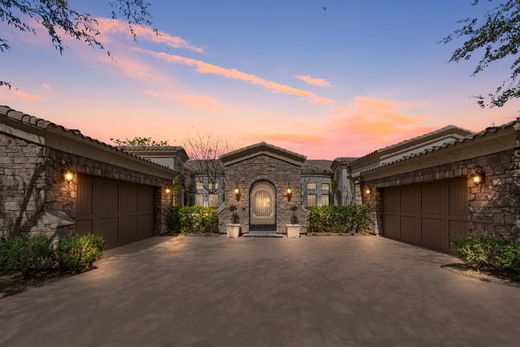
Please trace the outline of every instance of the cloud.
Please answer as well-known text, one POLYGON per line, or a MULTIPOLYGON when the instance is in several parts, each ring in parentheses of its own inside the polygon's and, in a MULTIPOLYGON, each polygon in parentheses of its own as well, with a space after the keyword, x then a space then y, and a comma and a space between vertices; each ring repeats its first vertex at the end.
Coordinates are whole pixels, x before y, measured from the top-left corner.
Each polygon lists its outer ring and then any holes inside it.
MULTIPOLYGON (((156 32, 152 29, 148 27, 140 25, 132 25, 132 31, 136 34, 138 39, 142 39, 156 43, 165 45, 172 48, 181 48, 193 51, 199 53, 204 53, 203 49, 197 46, 191 44, 186 40, 180 37, 164 32, 156 32)), ((114 19, 98 17, 96 19, 98 23, 98 29, 103 33, 114 33, 123 34, 129 37, 133 38, 133 37, 128 24, 123 21, 114 19)))
POLYGON ((46 83, 43 83, 39 86, 42 88, 48 91, 52 90, 51 89, 50 85, 46 83))
POLYGON ((331 159, 338 156, 356 156, 366 154, 376 149, 402 141, 434 130, 442 126, 427 125, 428 117, 416 110, 423 104, 416 101, 404 101, 362 96, 356 96, 346 103, 332 110, 329 114, 322 117, 319 122, 314 118, 299 121, 307 124, 301 127, 302 132, 273 133, 266 131, 248 135, 256 141, 265 140, 306 155, 311 158, 327 158, 331 159))
POLYGON ((324 97, 319 96, 312 92, 292 87, 262 78, 253 74, 246 73, 235 69, 226 68, 199 60, 180 56, 163 52, 152 51, 139 48, 134 48, 134 50, 167 62, 179 64, 196 68, 197 72, 204 74, 210 74, 219 75, 228 78, 245 81, 254 85, 257 85, 277 93, 298 96, 303 98, 312 103, 319 104, 331 104, 335 102, 334 100, 324 97))
POLYGON ((152 90, 148 90, 144 93, 151 97, 165 99, 184 103, 194 107, 201 108, 209 111, 216 112, 223 112, 228 111, 231 109, 222 103, 216 98, 211 96, 199 94, 191 93, 184 93, 160 92, 152 90))
POLYGON ((314 86, 329 88, 334 87, 329 81, 325 79, 312 77, 307 75, 299 75, 295 77, 305 82, 306 84, 314 86))
POLYGON ((42 97, 42 96, 28 92, 18 89, 12 89, 10 90, 6 88, 0 88, 0 100, 8 100, 6 101, 17 100, 32 101, 41 102, 46 100, 42 97))

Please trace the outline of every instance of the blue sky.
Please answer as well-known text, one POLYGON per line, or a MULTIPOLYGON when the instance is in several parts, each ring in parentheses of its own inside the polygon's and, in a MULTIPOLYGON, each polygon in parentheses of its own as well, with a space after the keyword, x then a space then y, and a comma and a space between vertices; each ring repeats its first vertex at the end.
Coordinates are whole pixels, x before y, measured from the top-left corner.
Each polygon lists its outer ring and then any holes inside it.
MULTIPOLYGON (((70 48, 61 56, 51 48, 47 38, 20 34, 0 25, 13 47, 12 51, 0 57, 4 79, 14 81, 18 90, 0 92, 0 101, 20 110, 52 120, 106 141, 111 137, 151 136, 178 144, 198 132, 209 132, 238 146, 264 140, 314 157, 329 158, 342 155, 361 155, 377 148, 450 124, 478 130, 492 123, 501 123, 516 118, 519 102, 515 100, 502 109, 480 109, 471 96, 492 91, 509 73, 507 63, 500 63, 474 78, 470 76, 476 61, 448 64, 449 57, 457 42, 447 45, 437 43, 457 27, 457 19, 485 13, 493 5, 485 1, 474 7, 471 0, 409 1, 342 1, 338 0, 262 1, 151 1, 154 26, 166 37, 181 37, 187 44, 169 45, 145 36, 134 42, 110 23, 103 27, 107 46, 115 53, 115 61, 107 62, 103 53, 85 47, 71 40, 67 42, 70 48)), ((109 17, 109 9, 100 2, 72 1, 97 17, 109 17)))

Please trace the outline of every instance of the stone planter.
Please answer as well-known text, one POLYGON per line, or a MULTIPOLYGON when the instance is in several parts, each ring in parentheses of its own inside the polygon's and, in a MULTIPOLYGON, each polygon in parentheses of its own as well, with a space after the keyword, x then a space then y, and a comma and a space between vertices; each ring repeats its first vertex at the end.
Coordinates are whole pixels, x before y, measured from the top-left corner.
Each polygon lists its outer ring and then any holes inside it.
POLYGON ((240 224, 226 224, 226 233, 228 238, 238 238, 240 234, 240 228, 241 228, 240 224))
POLYGON ((288 224, 286 225, 287 231, 287 237, 290 238, 298 238, 300 237, 301 225, 299 224, 288 224))

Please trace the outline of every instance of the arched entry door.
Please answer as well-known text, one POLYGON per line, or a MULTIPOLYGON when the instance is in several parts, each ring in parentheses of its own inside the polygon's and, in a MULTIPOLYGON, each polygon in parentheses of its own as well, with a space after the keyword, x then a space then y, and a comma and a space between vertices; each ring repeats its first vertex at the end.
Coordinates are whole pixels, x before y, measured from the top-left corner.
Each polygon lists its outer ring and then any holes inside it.
POLYGON ((264 181, 254 183, 250 191, 250 230, 276 230, 276 194, 275 187, 270 182, 264 181))

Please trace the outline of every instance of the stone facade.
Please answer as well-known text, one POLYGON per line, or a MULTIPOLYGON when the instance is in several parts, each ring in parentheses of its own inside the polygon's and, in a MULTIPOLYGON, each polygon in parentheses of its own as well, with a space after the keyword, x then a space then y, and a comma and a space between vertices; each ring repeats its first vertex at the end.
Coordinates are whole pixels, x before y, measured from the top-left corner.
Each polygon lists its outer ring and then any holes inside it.
POLYGON ((249 212, 250 204, 249 197, 250 191, 254 183, 260 181, 268 181, 274 185, 276 192, 276 224, 277 232, 284 233, 286 228, 286 224, 290 224, 292 213, 290 207, 295 205, 300 207, 296 212, 300 224, 307 225, 307 219, 306 214, 301 207, 301 196, 299 188, 302 167, 265 154, 260 155, 235 163, 225 167, 225 204, 226 208, 221 211, 219 218, 220 227, 221 231, 225 229, 225 225, 231 222, 231 213, 228 208, 230 205, 236 205, 242 228, 242 232, 245 233, 249 231, 249 212), (241 194, 240 200, 236 201, 234 190, 237 186, 240 190, 241 194), (291 201, 288 201, 286 190, 289 186, 292 190, 291 201))
POLYGON ((428 182, 450 178, 463 177, 467 179, 469 234, 495 233, 505 236, 506 238, 520 240, 520 149, 511 149, 497 153, 415 171, 364 182, 357 185, 357 199, 371 207, 373 223, 371 230, 375 233, 382 233, 382 199, 381 188, 407 184, 428 182), (485 183, 476 186, 471 180, 471 176, 477 166, 481 167, 485 175, 485 183), (372 190, 368 195, 363 192, 367 186, 372 190))
POLYGON ((70 170, 75 173, 149 185, 154 186, 155 208, 155 233, 160 234, 168 231, 167 220, 172 197, 164 192, 163 186, 171 186, 171 180, 153 176, 43 146, 15 137, 0 132, 0 195, 1 199, 0 212, 0 237, 5 237, 20 232, 34 232, 45 233, 52 237, 58 233, 67 233, 74 232, 74 219, 76 215, 77 174, 70 183, 64 181, 63 175, 65 170, 70 170))

